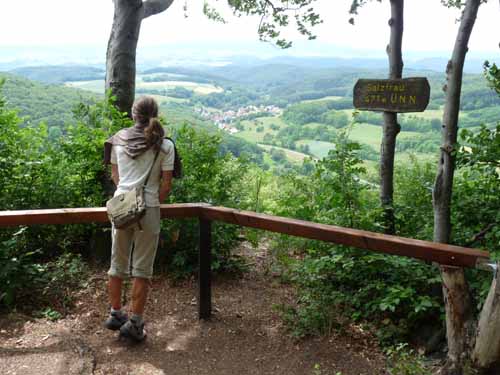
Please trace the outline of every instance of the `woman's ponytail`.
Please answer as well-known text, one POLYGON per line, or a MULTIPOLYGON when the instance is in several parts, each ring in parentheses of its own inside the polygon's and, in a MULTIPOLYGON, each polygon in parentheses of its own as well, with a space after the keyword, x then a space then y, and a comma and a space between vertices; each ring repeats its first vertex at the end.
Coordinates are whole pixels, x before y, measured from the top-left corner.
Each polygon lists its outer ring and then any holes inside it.
POLYGON ((157 151, 161 146, 165 134, 164 130, 158 118, 158 105, 154 98, 149 96, 142 96, 135 101, 132 110, 132 116, 135 122, 144 128, 144 133, 148 146, 153 146, 157 151))
POLYGON ((162 141, 165 135, 164 130, 158 118, 157 117, 153 117, 149 119, 149 123, 144 130, 144 132, 148 145, 154 146, 157 151, 161 147, 162 141))

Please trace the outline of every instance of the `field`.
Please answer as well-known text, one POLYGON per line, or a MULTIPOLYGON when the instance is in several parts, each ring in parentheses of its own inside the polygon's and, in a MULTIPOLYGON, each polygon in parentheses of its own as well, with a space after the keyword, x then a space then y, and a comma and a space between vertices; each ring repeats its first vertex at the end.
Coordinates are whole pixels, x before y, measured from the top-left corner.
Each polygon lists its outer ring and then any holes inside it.
POLYGON ((90 81, 83 81, 69 82, 65 82, 65 86, 79 88, 85 90, 94 92, 103 93, 104 91, 104 81, 100 80, 94 80, 90 81))
POLYGON ((191 90, 198 94, 203 95, 207 95, 213 93, 218 93, 223 91, 222 87, 218 87, 211 84, 191 82, 189 81, 174 81, 146 82, 139 78, 136 83, 136 87, 140 89, 148 89, 165 90, 172 89, 176 87, 183 87, 187 89, 191 90))
MULTIPOLYGON (((176 87, 182 87, 191 90, 196 93, 202 95, 209 95, 207 94, 222 92, 222 88, 211 84, 191 82, 192 81, 182 81, 178 79, 183 77, 178 77, 177 80, 173 80, 156 82, 147 82, 143 81, 142 77, 138 75, 136 82, 136 88, 139 89, 168 90, 173 89, 176 87)), ((104 90, 104 81, 100 80, 94 80, 90 81, 84 81, 66 82, 65 86, 76 87, 85 90, 102 93, 104 90)))
MULTIPOLYGON (((413 113, 410 114, 410 115, 427 119, 431 120, 433 119, 437 119, 441 120, 443 115, 443 110, 441 109, 428 109, 423 112, 413 113)), ((461 116, 463 113, 462 111, 461 116)))
POLYGON ((267 152, 268 152, 273 148, 279 150, 283 150, 288 160, 293 162, 297 162, 301 163, 305 158, 310 157, 309 155, 305 154, 292 150, 280 147, 262 144, 258 144, 258 146, 265 150, 267 152))
MULTIPOLYGON (((369 145, 377 151, 380 147, 382 136, 382 127, 365 123, 360 123, 353 126, 350 132, 350 139, 351 139, 360 143, 369 145)), ((420 133, 405 131, 401 131, 398 136, 399 139, 416 136, 420 133)))
POLYGON ((269 133, 270 134, 274 135, 280 130, 274 130, 270 128, 273 124, 280 128, 288 126, 280 117, 261 117, 251 120, 245 120, 241 121, 241 124, 244 128, 244 130, 237 133, 235 135, 248 141, 255 143, 262 143, 265 135, 269 133), (261 132, 256 130, 260 127, 264 128, 261 132))
POLYGON ((311 154, 318 158, 323 158, 327 156, 330 150, 335 148, 335 144, 333 143, 321 141, 311 140, 302 140, 297 142, 297 145, 305 145, 309 146, 309 151, 310 149, 311 154))
POLYGON ((326 96, 328 97, 324 97, 317 99, 305 100, 301 101, 304 103, 313 102, 325 101, 332 100, 339 100, 344 98, 340 96, 326 96))
MULTIPOLYGON (((250 142, 257 143, 266 150, 271 147, 261 145, 266 134, 275 135, 279 130, 288 126, 286 122, 280 117, 261 117, 256 119, 240 121, 245 130, 237 132, 235 135, 250 142), (280 129, 276 130, 269 128, 273 124, 280 129), (262 128, 258 132, 257 128, 262 128)), ((357 123, 352 126, 349 131, 349 138, 354 141, 368 145, 378 152, 381 143, 382 135, 382 126, 365 123, 357 123)), ((330 142, 308 139, 303 139, 296 142, 297 146, 308 145, 310 152, 314 157, 321 158, 326 157, 329 151, 335 147, 334 143, 330 142)), ((305 155, 288 149, 284 149, 287 155, 288 160, 297 162, 305 157, 296 155, 305 155)), ((417 136, 419 133, 408 131, 401 131, 397 138, 400 139, 417 136)), ((410 160, 408 154, 400 153, 397 160, 402 162, 410 160)), ((315 123, 310 123, 302 126, 310 128, 316 128, 323 124, 315 123)), ((429 155, 425 155, 426 160, 430 159, 429 155)), ((419 158, 424 156, 422 153, 419 158)))
POLYGON ((184 103, 188 102, 188 99, 175 98, 161 95, 151 95, 151 94, 148 96, 154 97, 160 105, 166 103, 170 102, 177 103, 184 103))

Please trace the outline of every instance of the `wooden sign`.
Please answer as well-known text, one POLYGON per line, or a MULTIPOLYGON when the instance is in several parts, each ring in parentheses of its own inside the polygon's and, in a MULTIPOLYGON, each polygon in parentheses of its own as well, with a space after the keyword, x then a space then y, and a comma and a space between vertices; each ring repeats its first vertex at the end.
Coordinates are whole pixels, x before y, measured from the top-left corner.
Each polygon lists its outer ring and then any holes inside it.
POLYGON ((426 78, 419 78, 393 79, 359 79, 354 87, 353 103, 355 108, 362 110, 397 112, 421 112, 425 110, 429 102, 430 96, 430 86, 426 78))

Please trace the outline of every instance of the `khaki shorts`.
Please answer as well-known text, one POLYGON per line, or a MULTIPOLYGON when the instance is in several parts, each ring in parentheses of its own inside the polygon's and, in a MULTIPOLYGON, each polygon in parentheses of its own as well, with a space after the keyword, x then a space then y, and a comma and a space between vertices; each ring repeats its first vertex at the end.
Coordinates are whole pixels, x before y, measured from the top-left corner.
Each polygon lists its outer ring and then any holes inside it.
POLYGON ((135 225, 126 229, 120 229, 112 228, 112 240, 111 265, 107 275, 121 278, 127 278, 131 270, 131 277, 145 278, 148 279, 152 277, 153 271, 153 266, 158 244, 160 229, 160 207, 147 207, 145 216, 140 221, 141 226, 135 225))

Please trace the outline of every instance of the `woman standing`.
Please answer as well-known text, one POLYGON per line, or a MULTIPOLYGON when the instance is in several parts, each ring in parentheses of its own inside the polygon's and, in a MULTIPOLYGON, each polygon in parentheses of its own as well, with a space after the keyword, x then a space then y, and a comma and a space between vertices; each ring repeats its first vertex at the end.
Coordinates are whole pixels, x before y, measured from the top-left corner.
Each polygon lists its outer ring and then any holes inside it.
POLYGON ((132 110, 132 116, 135 123, 132 127, 119 131, 105 143, 105 163, 112 165, 112 178, 117 187, 115 196, 142 186, 146 182, 145 190, 146 214, 137 225, 124 229, 112 228, 111 266, 108 272, 109 278, 108 287, 111 312, 105 323, 106 328, 113 330, 120 330, 120 335, 141 341, 146 337, 143 316, 148 293, 148 287, 153 271, 153 266, 158 244, 160 229, 160 205, 170 193, 175 154, 173 142, 165 138, 164 130, 158 119, 158 105, 152 97, 141 97, 135 101, 132 110), (122 280, 130 275, 133 279, 130 320, 121 305, 122 280))

